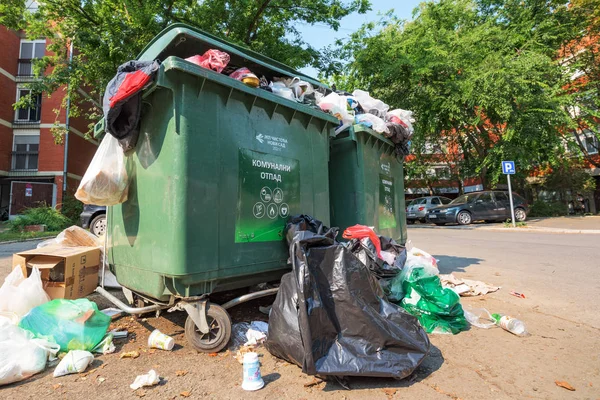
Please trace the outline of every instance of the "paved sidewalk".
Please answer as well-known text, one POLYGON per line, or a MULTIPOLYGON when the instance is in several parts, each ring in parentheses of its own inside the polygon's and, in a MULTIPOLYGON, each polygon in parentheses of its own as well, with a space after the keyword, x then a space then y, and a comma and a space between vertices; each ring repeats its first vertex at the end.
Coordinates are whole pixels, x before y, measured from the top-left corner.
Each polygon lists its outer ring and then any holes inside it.
POLYGON ((430 224, 419 224, 409 225, 409 229, 415 228, 422 229, 453 229, 476 230, 509 231, 538 232, 564 234, 600 234, 600 216, 586 216, 584 217, 578 216, 576 217, 535 218, 527 220, 527 226, 514 228, 510 227, 505 227, 503 223, 476 223, 466 226, 454 225, 438 226, 430 224))

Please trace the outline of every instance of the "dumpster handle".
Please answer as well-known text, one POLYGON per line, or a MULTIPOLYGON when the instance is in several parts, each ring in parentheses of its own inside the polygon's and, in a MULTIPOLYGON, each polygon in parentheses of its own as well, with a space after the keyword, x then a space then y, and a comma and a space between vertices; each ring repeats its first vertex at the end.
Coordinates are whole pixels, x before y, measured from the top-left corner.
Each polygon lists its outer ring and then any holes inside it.
POLYGON ((271 288, 273 289, 268 289, 260 291, 247 294, 234 299, 220 306, 226 310, 240 304, 254 299, 268 296, 274 294, 278 292, 279 288, 271 288))
POLYGON ((120 309, 125 312, 129 314, 142 314, 146 313, 160 310, 165 309, 171 307, 170 305, 165 305, 155 304, 150 306, 142 307, 131 307, 122 302, 122 301, 101 287, 97 287, 95 291, 104 297, 111 302, 120 309))

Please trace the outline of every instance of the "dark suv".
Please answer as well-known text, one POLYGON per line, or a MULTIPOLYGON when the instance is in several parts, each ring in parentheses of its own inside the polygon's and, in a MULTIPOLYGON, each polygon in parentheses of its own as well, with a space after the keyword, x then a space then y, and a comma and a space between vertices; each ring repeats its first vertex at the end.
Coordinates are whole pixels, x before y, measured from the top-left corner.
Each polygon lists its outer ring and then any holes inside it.
POLYGON ((81 224, 82 228, 87 229, 98 237, 104 234, 106 230, 106 206, 88 205, 84 205, 83 211, 80 215, 81 224))
MULTIPOLYGON (((461 225, 467 225, 476 220, 485 220, 486 222, 497 221, 504 221, 511 218, 510 204, 508 192, 500 191, 483 191, 463 195, 455 199, 449 204, 433 208, 428 211, 427 218, 428 222, 434 223, 437 225, 444 225, 447 223, 457 223, 461 225)), ((526 200, 517 194, 513 194, 513 203, 515 215, 515 220, 519 222, 527 220, 528 206, 526 200)))

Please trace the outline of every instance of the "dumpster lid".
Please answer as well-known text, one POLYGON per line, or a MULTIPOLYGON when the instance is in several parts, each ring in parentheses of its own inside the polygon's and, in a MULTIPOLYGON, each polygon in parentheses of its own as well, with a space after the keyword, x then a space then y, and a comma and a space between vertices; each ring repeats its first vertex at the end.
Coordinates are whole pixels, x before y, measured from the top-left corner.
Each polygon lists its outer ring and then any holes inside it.
POLYGON ((270 80, 274 77, 299 77, 315 86, 329 89, 328 86, 284 64, 242 46, 228 42, 194 27, 180 23, 175 23, 166 28, 150 41, 138 56, 138 60, 145 61, 157 59, 163 61, 170 56, 176 56, 184 59, 193 55, 202 54, 208 49, 216 48, 226 52, 230 55, 231 59, 227 69, 245 67, 249 69, 259 77, 263 75, 270 80))

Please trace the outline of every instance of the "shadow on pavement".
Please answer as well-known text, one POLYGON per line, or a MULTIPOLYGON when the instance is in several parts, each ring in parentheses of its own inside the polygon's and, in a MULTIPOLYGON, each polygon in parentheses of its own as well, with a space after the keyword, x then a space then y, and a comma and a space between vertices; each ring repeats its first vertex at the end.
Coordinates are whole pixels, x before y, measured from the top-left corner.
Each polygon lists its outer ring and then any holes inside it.
POLYGON ((438 261, 438 267, 441 273, 445 274, 453 272, 464 272, 466 267, 473 265, 478 265, 484 260, 479 258, 461 257, 442 255, 433 255, 438 261))

